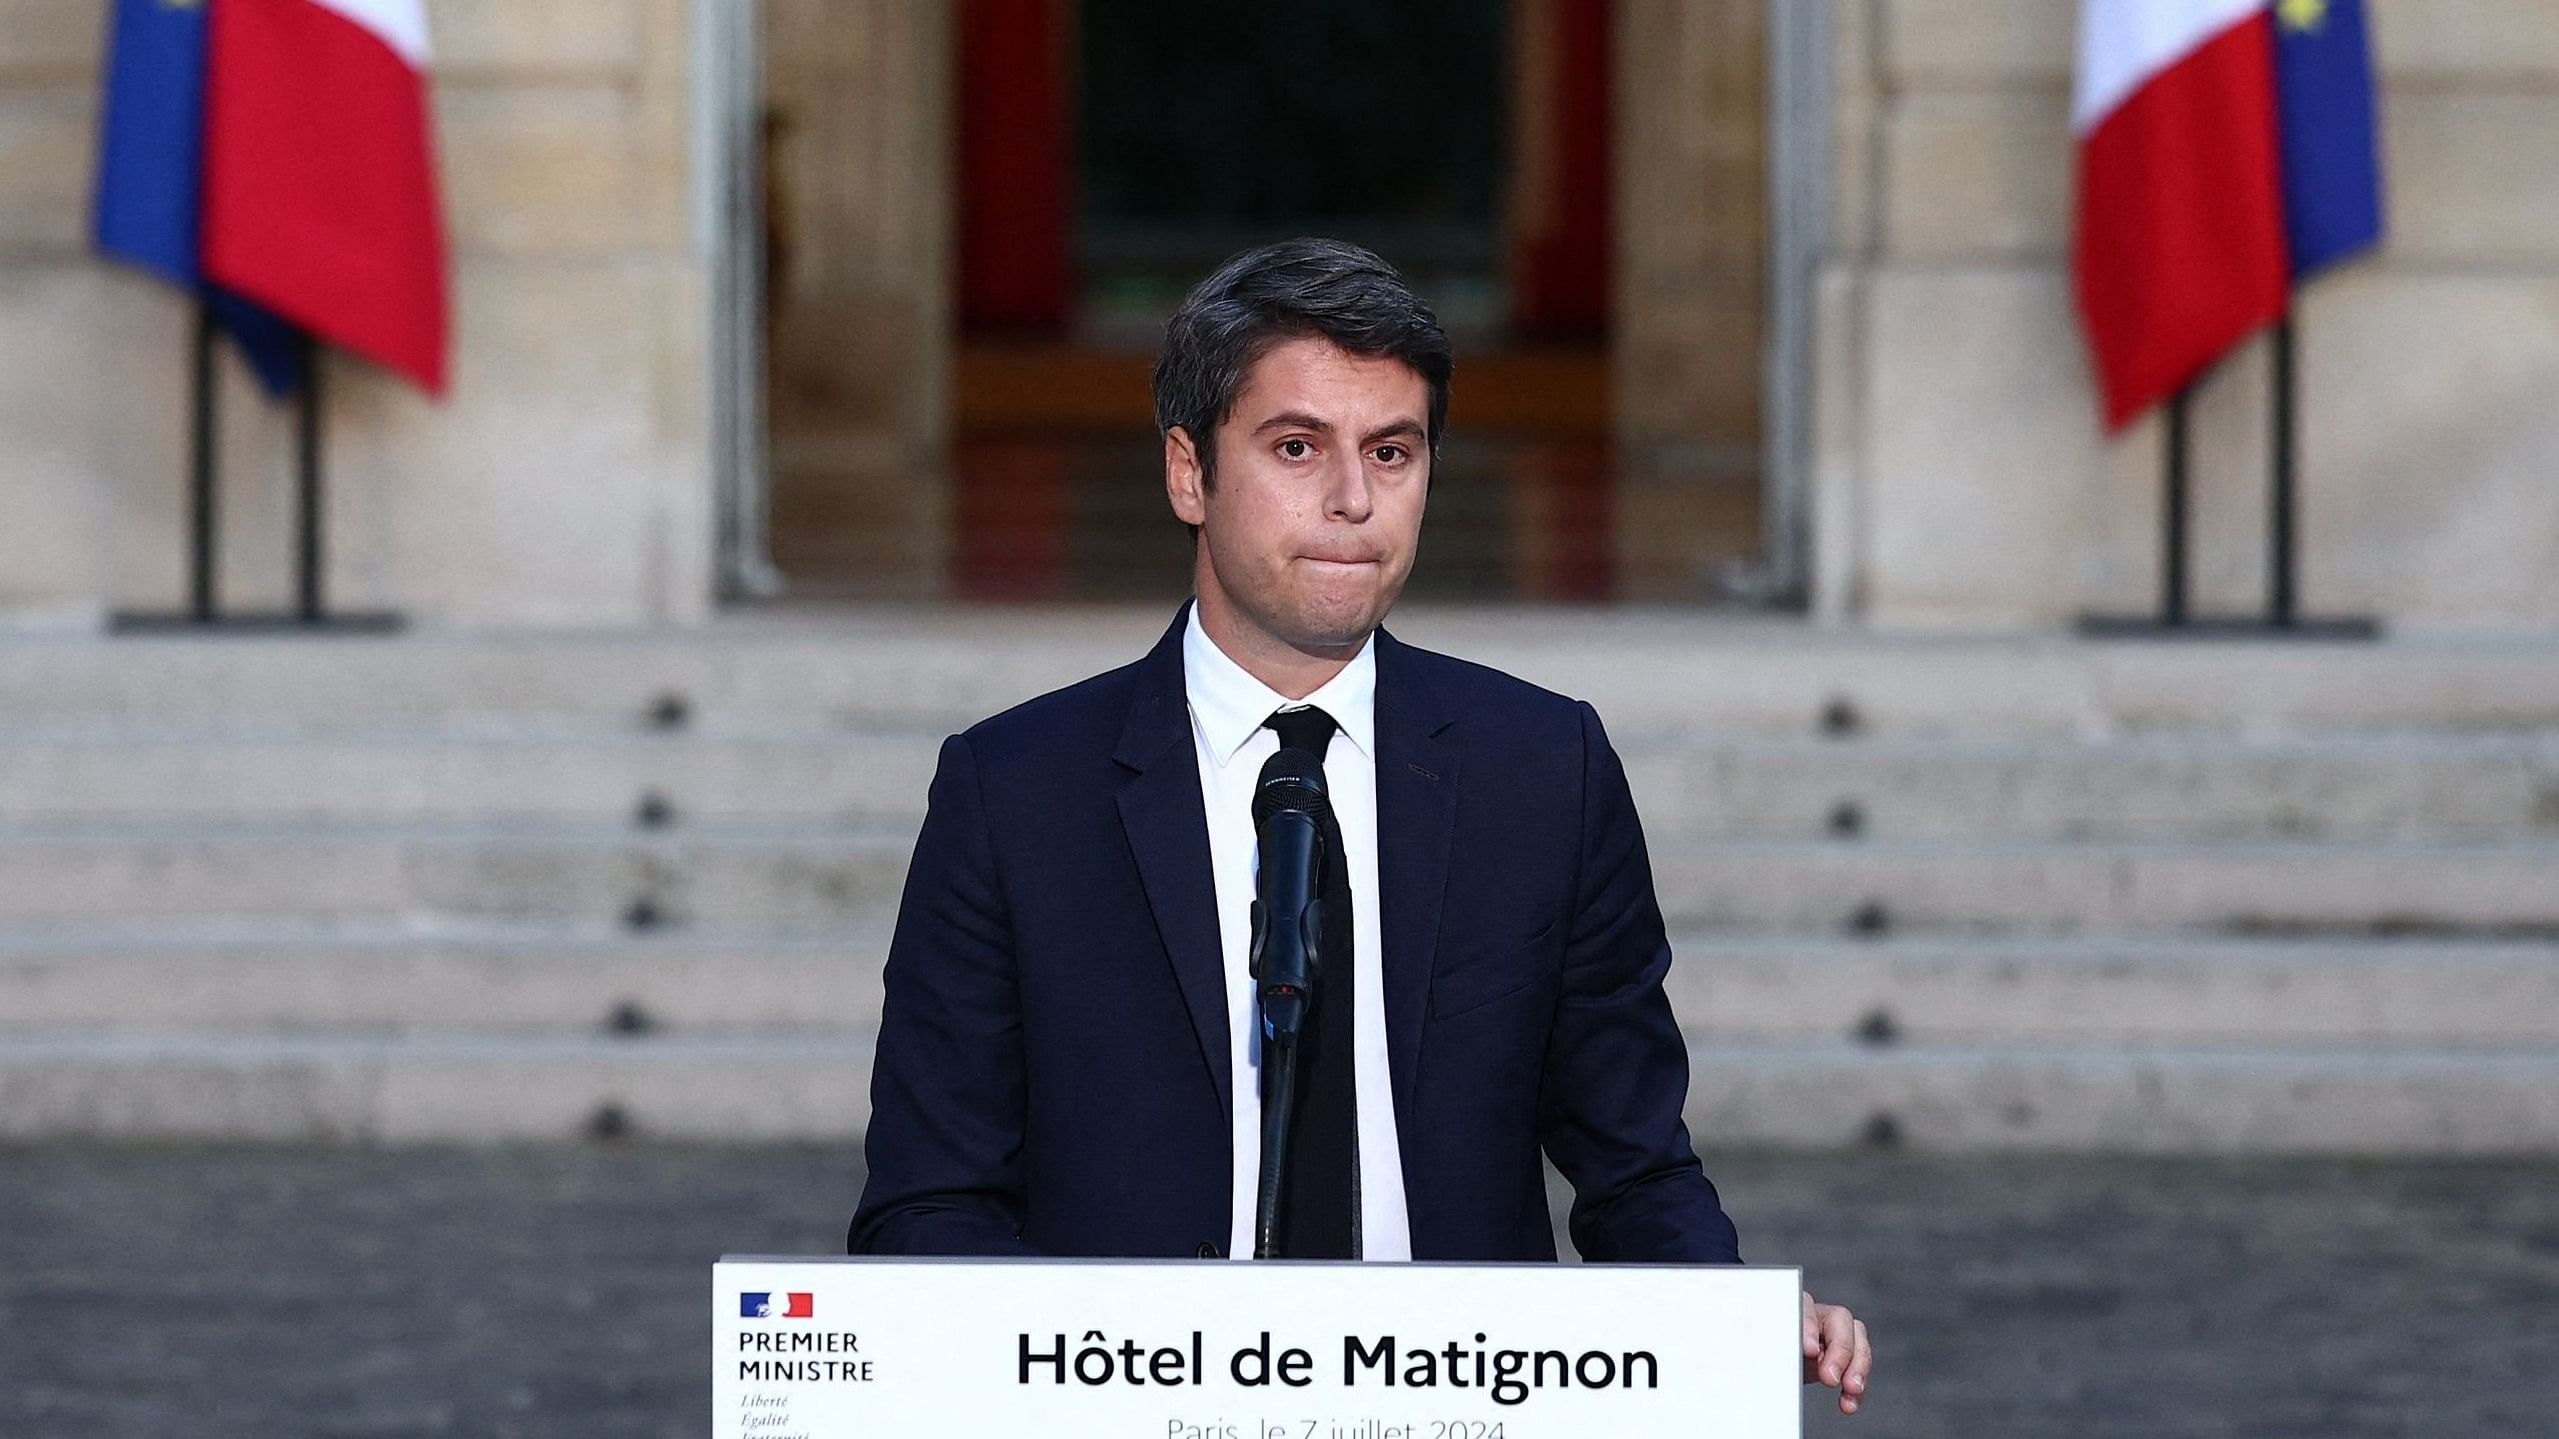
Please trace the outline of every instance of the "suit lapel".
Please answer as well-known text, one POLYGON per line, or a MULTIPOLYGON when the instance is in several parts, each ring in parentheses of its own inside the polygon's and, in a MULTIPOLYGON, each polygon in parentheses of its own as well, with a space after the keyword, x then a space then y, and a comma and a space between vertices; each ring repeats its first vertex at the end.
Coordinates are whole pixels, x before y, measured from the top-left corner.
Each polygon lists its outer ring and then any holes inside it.
POLYGON ((1227 997, 1205 815, 1183 681, 1182 640, 1188 617, 1187 605, 1145 661, 1115 759, 1135 773, 1120 789, 1119 806, 1125 832, 1222 1110, 1231 1113, 1233 1101, 1227 997))
POLYGON ((1382 630, 1377 635, 1376 733, 1378 737, 1377 788, 1383 992, 1397 1115, 1411 1121, 1424 1010, 1438 939, 1454 829, 1459 754, 1437 737, 1450 725, 1417 673, 1412 653, 1382 630))

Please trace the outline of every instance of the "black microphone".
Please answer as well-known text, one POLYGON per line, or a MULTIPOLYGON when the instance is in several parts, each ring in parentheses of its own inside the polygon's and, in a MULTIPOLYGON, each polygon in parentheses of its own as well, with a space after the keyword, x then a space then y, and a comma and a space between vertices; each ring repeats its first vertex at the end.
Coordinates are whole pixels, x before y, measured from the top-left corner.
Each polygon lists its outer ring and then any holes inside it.
POLYGON ((1251 909, 1250 971, 1258 983, 1265 1045, 1292 1046, 1302 1031, 1320 969, 1323 914, 1318 885, 1323 861, 1323 822, 1329 811, 1321 760, 1303 749, 1282 748, 1265 763, 1257 782, 1252 805, 1259 856, 1257 895, 1251 909))
POLYGON ((1323 861, 1323 822, 1330 814, 1320 758, 1302 749, 1283 747, 1262 767, 1252 803, 1259 862, 1256 897, 1251 906, 1250 972, 1257 982, 1262 1016, 1261 1090, 1261 1156, 1255 1224, 1255 1258, 1278 1258, 1277 1239, 1291 1155, 1299 1041, 1319 977, 1323 917, 1318 885, 1323 861))

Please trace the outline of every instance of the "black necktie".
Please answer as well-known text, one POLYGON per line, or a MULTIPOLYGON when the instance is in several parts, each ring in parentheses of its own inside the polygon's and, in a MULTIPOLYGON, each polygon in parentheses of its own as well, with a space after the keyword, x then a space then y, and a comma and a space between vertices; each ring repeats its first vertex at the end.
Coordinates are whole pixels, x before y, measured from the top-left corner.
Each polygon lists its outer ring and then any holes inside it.
MULTIPOLYGON (((1318 881, 1324 921, 1313 1010, 1298 1045, 1296 1132, 1276 1236, 1278 1254, 1290 1258, 1361 1258, 1354 1024, 1354 984, 1351 896, 1339 822, 1328 808, 1323 827, 1324 864, 1318 881)), ((1337 727, 1335 719, 1318 707, 1277 711, 1266 722, 1285 748, 1303 749, 1322 761, 1337 727)))

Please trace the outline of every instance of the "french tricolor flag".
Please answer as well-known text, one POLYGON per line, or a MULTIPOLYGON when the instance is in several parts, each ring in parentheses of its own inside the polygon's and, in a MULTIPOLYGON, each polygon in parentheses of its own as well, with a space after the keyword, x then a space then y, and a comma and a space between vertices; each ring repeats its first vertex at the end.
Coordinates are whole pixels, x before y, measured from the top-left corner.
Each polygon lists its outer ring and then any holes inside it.
POLYGON ((2382 229, 2370 48, 2360 0, 2083 0, 2073 110, 2078 155, 2075 281, 2111 428, 2120 428, 2157 402, 2190 386, 2232 346, 2286 313, 2293 286, 2317 270, 2373 245, 2382 229))
POLYGON ((425 0, 118 0, 96 204, 98 247, 205 293, 272 385, 283 389, 293 378, 272 335, 279 321, 379 363, 440 395, 449 373, 446 253, 431 133, 425 0))
POLYGON ((448 358, 445 253, 430 125, 426 0, 213 0, 207 96, 203 256, 209 277, 333 343, 397 371, 434 394, 445 390, 448 358))

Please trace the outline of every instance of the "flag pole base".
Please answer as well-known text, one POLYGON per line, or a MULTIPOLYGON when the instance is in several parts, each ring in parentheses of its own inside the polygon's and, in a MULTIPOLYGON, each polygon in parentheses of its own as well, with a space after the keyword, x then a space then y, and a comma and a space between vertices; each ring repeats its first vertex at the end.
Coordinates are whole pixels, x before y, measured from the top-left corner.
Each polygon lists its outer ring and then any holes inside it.
POLYGON ((2099 639, 2218 640, 2286 640, 2308 642, 2374 642, 2383 636, 2380 620, 2368 617, 2310 617, 2283 619, 2245 616, 2201 616, 2173 620, 2149 615, 2086 614, 2077 618, 2073 630, 2082 637, 2099 639))
POLYGON ((310 634, 344 636, 375 636, 397 634, 406 629, 406 616, 392 611, 335 613, 307 615, 291 611, 230 613, 206 615, 177 610, 173 612, 119 612, 109 616, 108 631, 114 634, 228 633, 239 634, 310 634))

